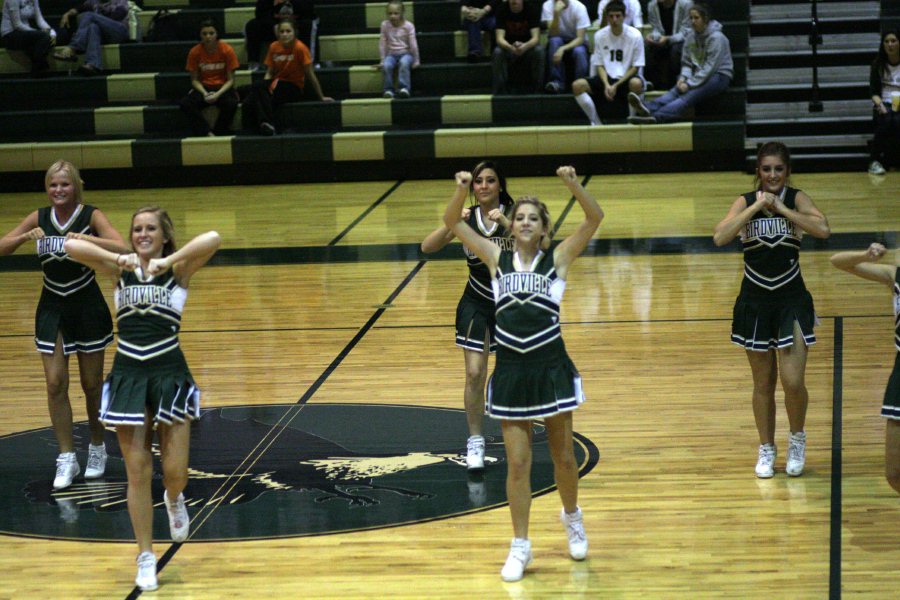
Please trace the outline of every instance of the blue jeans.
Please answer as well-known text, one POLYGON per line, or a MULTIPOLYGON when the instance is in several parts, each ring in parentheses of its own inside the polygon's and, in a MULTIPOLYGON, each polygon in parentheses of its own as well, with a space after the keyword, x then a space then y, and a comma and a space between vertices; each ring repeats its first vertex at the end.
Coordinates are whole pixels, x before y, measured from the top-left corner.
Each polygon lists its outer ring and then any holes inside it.
POLYGON ((85 63, 98 69, 102 69, 102 54, 101 43, 122 43, 128 39, 128 30, 125 24, 94 12, 86 12, 79 15, 78 27, 70 43, 70 47, 76 51, 85 53, 85 63))
MULTIPOLYGON (((550 66, 550 70, 548 79, 548 83, 552 82, 557 84, 562 91, 566 89, 565 57, 558 64, 553 62, 552 57, 559 48, 570 41, 558 36, 548 38, 547 59, 550 66)), ((574 72, 572 80, 583 78, 587 78, 589 73, 589 54, 586 45, 582 44, 566 53, 571 55, 574 67, 574 72)))
POLYGON ((657 123, 677 121, 689 108, 702 101, 717 95, 724 91, 730 83, 730 78, 719 73, 714 73, 700 87, 692 88, 682 94, 675 86, 662 96, 647 103, 646 105, 652 116, 656 117, 657 123))
POLYGON ((477 21, 463 20, 462 25, 463 29, 468 32, 468 54, 484 56, 481 32, 486 31, 491 32, 492 37, 496 27, 494 14, 490 14, 477 21))
POLYGON ((393 81, 394 71, 399 63, 398 77, 399 88, 404 88, 411 91, 411 66, 414 62, 414 58, 411 54, 407 53, 402 55, 389 55, 384 58, 383 65, 383 85, 384 91, 393 91, 394 86, 393 81))

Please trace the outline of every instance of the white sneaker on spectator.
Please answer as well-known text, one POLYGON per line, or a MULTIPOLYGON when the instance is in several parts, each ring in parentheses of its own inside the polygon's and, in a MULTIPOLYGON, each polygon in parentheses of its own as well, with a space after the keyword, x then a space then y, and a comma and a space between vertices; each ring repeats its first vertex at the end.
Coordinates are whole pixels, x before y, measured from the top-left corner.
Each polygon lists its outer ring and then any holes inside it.
POLYGON ((545 91, 552 94, 558 94, 561 89, 560 84, 554 81, 549 81, 545 87, 545 91))
POLYGON ((409 98, 411 94, 410 95, 410 91, 406 88, 400 88, 398 92, 398 97, 401 98, 409 98))
POLYGON ((383 93, 383 98, 390 99, 394 98, 394 94, 393 91, 389 90, 385 90, 383 93))
POLYGON ((176 542, 182 542, 187 539, 189 531, 190 519, 184 501, 184 497, 181 492, 174 502, 170 500, 166 491, 164 491, 164 502, 167 510, 169 522, 171 539, 176 542))
POLYGON ((789 446, 786 467, 787 474, 794 477, 802 475, 805 464, 806 432, 802 431, 797 433, 791 433, 789 436, 789 446))
POLYGON ((561 511, 561 520, 565 527, 567 532, 570 556, 575 560, 582 560, 587 556, 588 548, 588 542, 583 523, 583 514, 579 506, 574 513, 570 514, 565 512, 564 507, 561 511))
POLYGON ((643 103, 639 95, 633 92, 629 92, 627 99, 629 104, 634 110, 636 115, 640 117, 651 117, 651 112, 643 103))
POLYGON ((106 450, 105 444, 101 444, 97 446, 89 444, 88 458, 84 475, 85 479, 92 479, 104 476, 108 456, 106 450))
POLYGON ((56 460, 56 472, 52 487, 57 490, 71 486, 73 480, 80 472, 80 467, 77 461, 76 453, 72 452, 59 454, 56 460))
POLYGON ((152 591, 158 589, 157 570, 157 560, 155 556, 152 552, 146 551, 139 554, 136 561, 138 569, 135 584, 143 591, 152 591))
POLYGON ((510 551, 507 559, 501 571, 501 577, 504 581, 509 582, 519 581, 523 578, 525 569, 532 562, 533 558, 530 540, 518 538, 514 538, 511 543, 510 551))
POLYGON ((868 173, 874 175, 882 175, 886 174, 886 171, 882 164, 878 161, 872 161, 869 166, 868 173))
POLYGON ((483 436, 479 435, 473 435, 468 438, 467 443, 466 465, 468 470, 480 470, 484 468, 485 440, 483 436))
POLYGON ((758 461, 755 468, 756 476, 760 478, 770 478, 774 476, 774 466, 777 454, 777 449, 775 445, 767 443, 759 446, 758 455, 758 461))

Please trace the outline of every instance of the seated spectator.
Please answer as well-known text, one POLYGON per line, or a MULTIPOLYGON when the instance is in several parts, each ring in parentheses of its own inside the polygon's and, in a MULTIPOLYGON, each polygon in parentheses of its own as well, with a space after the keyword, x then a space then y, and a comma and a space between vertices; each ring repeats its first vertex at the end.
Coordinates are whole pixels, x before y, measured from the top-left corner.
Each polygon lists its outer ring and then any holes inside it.
POLYGON ((218 39, 218 33, 214 21, 207 19, 200 23, 200 42, 189 51, 185 69, 190 72, 192 89, 180 102, 180 109, 187 114, 194 136, 228 135, 238 104, 238 98, 234 85, 234 71, 239 67, 239 61, 233 48, 228 44, 218 39), (212 131, 202 114, 202 110, 210 106, 217 106, 219 113, 212 131))
POLYGON ((317 99, 331 102, 332 98, 324 96, 319 82, 313 69, 309 49, 297 39, 295 23, 290 19, 285 19, 278 23, 277 30, 279 39, 271 44, 265 60, 267 70, 264 79, 252 84, 251 99, 252 108, 256 109, 256 118, 260 132, 264 135, 272 135, 276 134, 274 111, 281 104, 300 101, 304 98, 305 84, 309 82, 317 99))
POLYGON ((645 105, 637 94, 629 94, 629 103, 635 110, 636 115, 628 118, 628 122, 639 124, 676 121, 696 104, 719 94, 727 88, 733 76, 733 63, 729 41, 723 33, 721 24, 715 20, 711 20, 709 10, 705 4, 695 3, 689 11, 692 30, 686 37, 682 55, 682 69, 676 85, 661 97, 649 102, 645 105))
POLYGON ((382 22, 379 46, 382 61, 375 67, 383 69, 383 97, 388 98, 394 98, 394 70, 398 70, 399 88, 396 94, 402 98, 408 98, 411 93, 411 69, 416 68, 420 65, 420 59, 416 36, 415 26, 409 21, 405 19, 405 9, 403 3, 399 0, 393 0, 387 4, 386 11, 388 18, 382 22))
POLYGON ((682 51, 686 34, 691 30, 689 11, 693 0, 650 0, 647 12, 652 31, 645 38, 646 65, 644 72, 645 79, 653 83, 656 89, 668 89, 676 83, 680 69, 682 51))
POLYGON ((635 28, 624 24, 625 14, 625 4, 620 0, 612 0, 605 5, 604 21, 609 24, 596 32, 594 39, 594 48, 591 58, 591 77, 587 79, 577 79, 571 87, 576 101, 585 113, 592 125, 602 125, 593 98, 597 99, 602 103, 612 103, 616 108, 609 112, 611 116, 623 118, 628 114, 628 93, 643 94, 644 84, 639 73, 644 64, 644 48, 642 34, 635 28))
POLYGON ((129 40, 128 27, 129 8, 127 0, 110 0, 102 3, 98 0, 86 0, 83 4, 66 12, 60 21, 64 27, 68 27, 71 19, 77 17, 77 27, 68 46, 59 47, 54 54, 55 58, 62 60, 72 60, 76 54, 85 53, 85 61, 78 71, 84 75, 94 75, 102 73, 102 44, 117 44, 129 40))
POLYGON ((509 94, 510 70, 519 74, 519 80, 525 80, 524 88, 529 92, 539 93, 543 87, 544 59, 544 50, 540 43, 540 5, 535 2, 527 2, 523 0, 509 0, 500 5, 497 11, 496 45, 492 56, 493 78, 493 94, 509 94))
MULTIPOLYGON (((643 26, 643 16, 641 4, 639 0, 621 0, 625 5, 625 17, 624 24, 634 27, 640 30, 643 26)), ((608 23, 605 18, 605 8, 611 0, 600 0, 597 11, 598 17, 594 24, 599 27, 605 27, 608 23)))
POLYGON ((482 31, 488 31, 490 36, 494 36, 495 24, 495 11, 501 0, 460 0, 461 10, 462 28, 468 32, 468 61, 477 63, 484 55, 482 44, 482 31))
POLYGON ((870 69, 870 94, 873 102, 874 138, 871 148, 872 152, 872 160, 868 172, 876 176, 885 174, 887 166, 896 165, 900 135, 900 39, 896 30, 889 30, 882 34, 878 54, 870 69))
POLYGON ((256 70, 260 65, 261 50, 264 44, 268 46, 276 40, 276 29, 279 21, 287 17, 293 17, 297 30, 297 37, 310 50, 311 58, 315 63, 317 54, 318 22, 315 13, 313 0, 256 0, 254 18, 247 22, 244 29, 246 44, 247 59, 251 70, 256 70))
POLYGON ((548 61, 550 70, 545 90, 550 93, 558 93, 566 87, 567 75, 564 59, 568 58, 572 62, 573 79, 586 78, 589 72, 588 50, 585 40, 586 31, 591 23, 585 6, 578 0, 546 0, 543 5, 541 19, 546 25, 548 36, 548 61))
POLYGON ((43 17, 37 0, 4 0, 2 10, 2 22, 0 22, 0 38, 7 49, 24 51, 30 58, 32 75, 41 76, 49 69, 48 57, 51 47, 55 44, 56 33, 47 23, 43 17))

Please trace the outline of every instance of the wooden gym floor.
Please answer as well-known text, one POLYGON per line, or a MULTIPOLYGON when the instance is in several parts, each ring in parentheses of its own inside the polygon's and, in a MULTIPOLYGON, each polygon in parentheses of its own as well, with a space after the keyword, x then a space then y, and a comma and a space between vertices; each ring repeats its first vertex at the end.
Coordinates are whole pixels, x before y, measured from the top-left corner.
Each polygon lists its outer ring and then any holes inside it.
MULTIPOLYGON (((808 461, 805 475, 789 479, 783 469, 788 434, 783 406, 778 407, 779 470, 772 480, 758 480, 753 473, 758 442, 750 406, 750 374, 744 352, 729 342, 731 309, 742 275, 738 243, 715 250, 710 232, 738 194, 752 188, 751 177, 740 172, 616 176, 590 175, 587 185, 607 214, 595 241, 572 271, 563 308, 564 338, 584 379, 588 402, 575 413, 575 430, 599 447, 600 461, 581 481, 580 496, 591 546, 589 559, 579 564, 567 558, 556 493, 535 497, 530 521, 535 560, 523 582, 504 585, 498 576, 512 535, 506 506, 416 524, 327 535, 221 542, 155 543, 156 555, 166 557, 155 598, 173 598, 615 598, 893 598, 900 587, 900 500, 883 479, 883 421, 878 410, 894 357, 890 292, 832 268, 827 258, 837 249, 860 248, 877 239, 898 247, 900 176, 892 173, 878 181, 860 173, 796 175, 793 184, 807 191, 829 218, 834 234, 827 244, 806 244, 800 260, 821 321, 808 363, 808 461)), ((225 243, 215 262, 193 279, 181 339, 207 408, 265 404, 367 403, 462 409, 463 359, 453 342, 454 310, 467 275, 458 247, 432 258, 418 256, 416 246, 438 223, 454 185, 450 177, 441 181, 392 181, 256 187, 91 191, 87 181, 86 201, 101 208, 123 234, 136 207, 156 203, 171 211, 180 242, 211 228, 221 233, 225 243)), ((0 597, 121 598, 133 595, 134 544, 0 536, 0 597)), ((28 244, 0 264, 0 442, 19 432, 48 427, 43 375, 31 339, 40 279, 28 244)), ((556 178, 512 178, 508 185, 513 196, 531 193, 547 201, 564 237, 582 217, 556 178)), ((5 233, 46 200, 37 174, 34 194, 0 195, 0 232, 5 233)), ((72 401, 76 422, 86 419, 73 365, 72 401)), ((112 285, 100 281, 110 301, 112 285)))

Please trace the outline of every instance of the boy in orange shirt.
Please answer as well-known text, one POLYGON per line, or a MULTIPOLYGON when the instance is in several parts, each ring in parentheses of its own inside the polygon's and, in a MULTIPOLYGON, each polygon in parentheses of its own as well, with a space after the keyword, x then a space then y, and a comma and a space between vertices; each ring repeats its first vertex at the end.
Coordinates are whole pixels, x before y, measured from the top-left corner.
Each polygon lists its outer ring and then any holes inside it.
POLYGON ((187 59, 186 70, 190 72, 192 89, 180 102, 180 108, 188 116, 194 136, 228 135, 238 104, 238 97, 234 88, 234 72, 239 65, 237 55, 230 45, 218 39, 218 33, 214 22, 208 18, 200 23, 200 42, 190 50, 187 59), (212 131, 202 115, 202 109, 213 105, 218 107, 219 114, 212 131))

